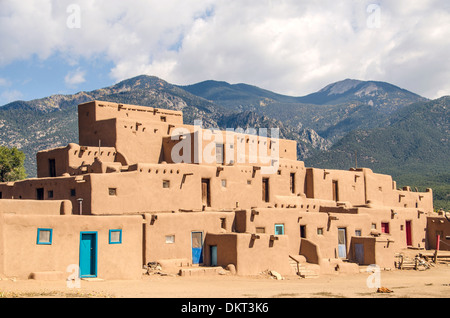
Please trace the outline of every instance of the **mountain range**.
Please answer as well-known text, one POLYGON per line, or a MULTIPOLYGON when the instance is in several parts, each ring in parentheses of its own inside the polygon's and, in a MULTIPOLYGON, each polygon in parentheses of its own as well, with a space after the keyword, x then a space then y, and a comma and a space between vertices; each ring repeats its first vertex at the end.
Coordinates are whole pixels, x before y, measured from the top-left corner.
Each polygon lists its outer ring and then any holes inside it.
POLYGON ((450 97, 430 100, 386 82, 347 79, 331 84, 316 92, 305 96, 287 96, 246 84, 230 84, 226 82, 211 80, 184 86, 171 84, 157 77, 142 75, 122 81, 110 87, 69 95, 53 95, 45 98, 28 101, 16 101, 0 107, 0 144, 21 149, 26 155, 25 165, 29 178, 36 175, 35 157, 37 151, 66 145, 71 142, 78 143, 77 105, 93 99, 177 110, 182 110, 185 124, 193 124, 194 120, 201 119, 204 128, 280 128, 280 137, 296 140, 298 144, 298 158, 308 166, 325 168, 348 169, 356 165, 371 168, 376 172, 391 174, 401 186, 404 182, 412 182, 419 187, 432 187, 435 191, 435 201, 438 205, 449 207, 450 174, 448 169, 449 141, 449 115, 450 97))

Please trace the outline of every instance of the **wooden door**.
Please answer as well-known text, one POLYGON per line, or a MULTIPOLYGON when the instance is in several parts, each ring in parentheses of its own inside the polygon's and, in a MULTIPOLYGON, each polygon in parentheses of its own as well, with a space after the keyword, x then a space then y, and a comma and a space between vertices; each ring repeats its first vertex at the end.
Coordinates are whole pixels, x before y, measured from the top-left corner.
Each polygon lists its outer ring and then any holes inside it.
POLYGON ((412 246, 412 234, 411 221, 406 221, 406 240, 407 246, 412 246))
POLYGON ((210 179, 202 179, 202 205, 208 207, 212 206, 211 205, 210 185, 210 179))

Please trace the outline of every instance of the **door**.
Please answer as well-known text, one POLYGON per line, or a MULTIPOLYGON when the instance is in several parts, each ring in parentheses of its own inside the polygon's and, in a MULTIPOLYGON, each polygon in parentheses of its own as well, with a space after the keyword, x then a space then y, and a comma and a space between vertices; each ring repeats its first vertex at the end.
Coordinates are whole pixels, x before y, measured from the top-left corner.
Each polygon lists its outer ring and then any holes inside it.
POLYGON ((344 228, 339 228, 338 231, 338 254, 339 258, 345 258, 347 257, 346 250, 346 229, 344 228))
POLYGON ((265 202, 269 202, 269 179, 267 178, 263 178, 262 183, 262 200, 265 202))
POLYGON ((210 246, 211 263, 211 266, 217 266, 217 246, 210 246))
POLYGON ((50 159, 48 160, 49 164, 49 177, 56 177, 56 170, 55 159, 50 159))
POLYGON ((219 164, 223 164, 224 162, 224 145, 222 144, 216 144, 216 163, 219 164))
POLYGON ((97 277, 97 232, 81 232, 80 237, 80 277, 97 277))
POLYGON ((210 179, 202 179, 202 205, 208 207, 212 206, 211 205, 210 186, 210 179))
POLYGON ((406 221, 406 240, 407 246, 412 246, 412 236, 411 221, 406 221))
POLYGON ((291 173, 290 176, 290 189, 291 193, 295 194, 295 173, 291 173))
POLYGON ((362 244, 355 244, 355 255, 356 261, 359 265, 363 265, 364 263, 364 245, 362 244))
POLYGON ((333 201, 339 201, 338 186, 338 181, 333 180, 332 183, 332 189, 333 201))
POLYGON ((203 237, 202 232, 193 232, 191 233, 192 251, 192 263, 195 264, 199 264, 203 262, 202 251, 203 244, 202 235, 203 237))
POLYGON ((44 188, 37 188, 36 191, 36 199, 39 200, 44 200, 44 188))

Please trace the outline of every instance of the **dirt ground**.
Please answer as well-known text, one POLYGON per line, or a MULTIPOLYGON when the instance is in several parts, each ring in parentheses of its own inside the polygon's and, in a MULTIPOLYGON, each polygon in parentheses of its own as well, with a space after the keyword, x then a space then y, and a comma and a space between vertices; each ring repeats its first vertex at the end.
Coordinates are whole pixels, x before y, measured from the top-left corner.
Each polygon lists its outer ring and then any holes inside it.
POLYGON ((281 280, 277 280, 269 275, 262 275, 251 277, 242 277, 231 275, 222 275, 191 277, 184 277, 173 275, 164 276, 156 274, 150 275, 143 275, 142 279, 134 281, 98 280, 89 281, 81 279, 79 288, 68 286, 66 281, 13 280, 7 279, 0 280, 0 298, 124 298, 219 298, 223 299, 232 298, 371 298, 450 298, 450 265, 439 265, 423 271, 405 270, 380 271, 380 286, 389 289, 393 293, 377 293, 377 288, 370 286, 372 274, 362 270, 357 274, 322 275, 318 278, 304 279, 297 277, 285 277, 281 280))

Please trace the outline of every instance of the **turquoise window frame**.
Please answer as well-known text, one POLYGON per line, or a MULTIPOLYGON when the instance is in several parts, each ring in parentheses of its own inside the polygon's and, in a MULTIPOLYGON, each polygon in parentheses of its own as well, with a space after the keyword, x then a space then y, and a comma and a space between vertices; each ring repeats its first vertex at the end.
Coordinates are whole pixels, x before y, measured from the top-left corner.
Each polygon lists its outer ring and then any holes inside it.
POLYGON ((110 229, 109 232, 109 244, 122 244, 122 229, 110 229), (114 232, 118 232, 120 233, 120 237, 119 241, 115 242, 111 241, 111 234, 114 232))
POLYGON ((39 245, 52 245, 53 231, 53 229, 47 228, 38 228, 37 231, 37 235, 36 244, 39 245), (41 242, 39 239, 41 230, 42 231, 49 231, 50 233, 49 242, 41 242))
POLYGON ((275 224, 275 235, 280 235, 284 235, 285 231, 285 229, 284 224, 275 224), (281 228, 281 234, 277 231, 277 228, 281 228))

